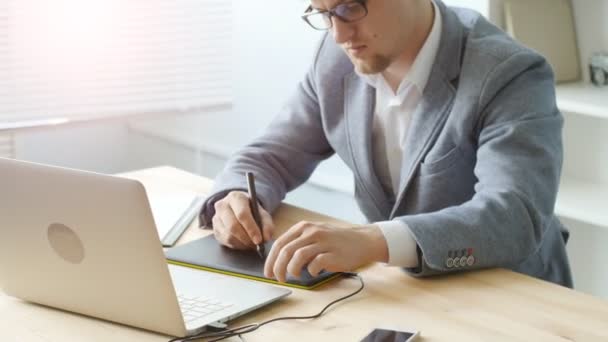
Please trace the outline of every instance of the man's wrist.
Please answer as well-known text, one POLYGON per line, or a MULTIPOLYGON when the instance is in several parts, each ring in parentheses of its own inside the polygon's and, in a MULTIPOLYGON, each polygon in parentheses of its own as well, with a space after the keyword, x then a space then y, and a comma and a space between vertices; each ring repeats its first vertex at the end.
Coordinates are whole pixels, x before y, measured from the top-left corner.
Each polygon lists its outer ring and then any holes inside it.
POLYGON ((372 224, 360 226, 362 232, 365 237, 366 245, 369 246, 368 252, 369 258, 368 262, 382 262, 387 263, 389 258, 388 245, 386 240, 382 231, 379 226, 372 224))

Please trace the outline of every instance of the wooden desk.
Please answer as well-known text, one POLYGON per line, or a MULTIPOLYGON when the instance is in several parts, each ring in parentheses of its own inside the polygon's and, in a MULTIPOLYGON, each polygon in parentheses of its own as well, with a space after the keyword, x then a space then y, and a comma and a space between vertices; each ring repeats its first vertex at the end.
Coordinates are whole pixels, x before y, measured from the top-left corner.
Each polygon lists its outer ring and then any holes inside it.
MULTIPOLYGON (((608 341, 608 302, 588 295, 506 270, 496 269, 423 279, 412 278, 396 268, 372 265, 360 273, 366 283, 362 293, 336 306, 320 318, 312 321, 283 321, 272 323, 245 337, 245 341, 357 341, 375 327, 415 328, 422 332, 422 341, 608 341)), ((20 301, 0 293, 0 341, 117 341, 167 341, 168 337, 148 332, 20 301)), ((293 294, 282 301, 250 314, 232 323, 233 326, 289 315, 306 315, 316 313, 329 302, 356 289, 359 283, 352 279, 339 279, 315 291, 293 290, 293 294)), ((204 193, 209 190, 212 181, 169 167, 162 167, 130 173, 125 176, 140 179, 145 185, 159 189, 178 188, 189 189, 204 193)), ((284 204, 274 215, 278 227, 286 228, 300 220, 323 220, 338 221, 322 215, 284 204)), ((209 233, 196 228, 195 222, 179 243, 186 242, 209 233)))

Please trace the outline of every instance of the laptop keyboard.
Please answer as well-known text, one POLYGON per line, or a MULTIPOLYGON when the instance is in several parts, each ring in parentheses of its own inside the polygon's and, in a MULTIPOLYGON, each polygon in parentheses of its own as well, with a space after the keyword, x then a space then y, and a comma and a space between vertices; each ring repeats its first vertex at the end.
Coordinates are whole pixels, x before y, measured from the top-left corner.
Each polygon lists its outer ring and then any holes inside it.
POLYGON ((214 299, 193 296, 189 296, 184 294, 178 294, 177 296, 179 305, 181 309, 185 322, 189 322, 231 307, 234 304, 227 303, 214 299))

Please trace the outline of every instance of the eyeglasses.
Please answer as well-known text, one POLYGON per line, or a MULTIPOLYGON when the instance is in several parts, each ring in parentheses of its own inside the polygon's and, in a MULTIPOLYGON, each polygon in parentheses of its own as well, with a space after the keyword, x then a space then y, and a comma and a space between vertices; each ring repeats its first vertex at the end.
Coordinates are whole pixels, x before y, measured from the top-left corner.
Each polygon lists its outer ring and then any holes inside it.
POLYGON ((316 30, 328 30, 333 26, 332 19, 334 16, 343 22, 348 23, 354 22, 364 18, 369 13, 365 4, 366 0, 353 0, 340 4, 329 10, 314 10, 312 6, 309 6, 302 17, 303 20, 316 30))

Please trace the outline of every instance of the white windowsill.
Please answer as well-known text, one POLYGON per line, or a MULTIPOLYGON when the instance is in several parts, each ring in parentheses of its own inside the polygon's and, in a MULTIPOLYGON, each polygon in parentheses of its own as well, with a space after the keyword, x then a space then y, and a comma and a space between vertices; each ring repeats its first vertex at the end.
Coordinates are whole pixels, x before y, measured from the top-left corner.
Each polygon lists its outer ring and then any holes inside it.
POLYGON ((556 86, 557 104, 560 110, 564 112, 574 113, 608 119, 608 87, 597 87, 592 84, 581 82, 575 83, 567 83, 556 86))
MULTIPOLYGON (((204 114, 189 120, 165 120, 147 121, 137 120, 130 121, 128 125, 129 130, 189 149, 197 153, 207 153, 220 158, 226 159, 248 141, 233 141, 221 138, 221 133, 210 124, 201 123, 204 119, 204 114), (206 133, 217 136, 206 137, 206 133)), ((352 172, 340 161, 335 158, 322 163, 310 177, 309 182, 316 186, 350 195, 354 193, 353 186, 354 182, 352 172)), ((212 113, 208 115, 216 115, 222 113, 212 113)))

